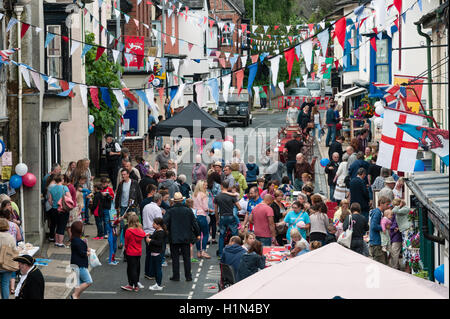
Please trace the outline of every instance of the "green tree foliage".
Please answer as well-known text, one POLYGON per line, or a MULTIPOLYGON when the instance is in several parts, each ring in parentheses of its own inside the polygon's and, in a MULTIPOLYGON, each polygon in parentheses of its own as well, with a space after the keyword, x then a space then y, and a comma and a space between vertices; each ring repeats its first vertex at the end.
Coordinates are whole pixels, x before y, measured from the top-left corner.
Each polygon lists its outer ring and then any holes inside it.
MULTIPOLYGON (((121 86, 120 80, 117 74, 118 69, 122 67, 120 65, 109 60, 106 54, 104 54, 95 62, 97 48, 95 47, 88 51, 85 57, 86 77, 86 83, 88 86, 107 87, 120 88, 121 86)), ((95 107, 89 95, 88 101, 89 114, 93 115, 95 119, 94 123, 95 127, 95 134, 98 139, 101 139, 104 135, 113 131, 115 126, 121 115, 118 110, 118 104, 113 93, 109 90, 112 108, 108 107, 101 97, 100 89, 99 91, 100 110, 95 107)), ((86 35, 86 43, 90 44, 94 44, 95 35, 90 33, 86 35)))
MULTIPOLYGON (((269 25, 271 27, 264 38, 258 38, 258 40, 271 41, 272 45, 266 50, 259 51, 254 45, 251 45, 251 50, 250 55, 260 54, 268 50, 272 55, 274 50, 278 49, 281 52, 292 45, 281 45, 274 40, 277 35, 279 40, 281 36, 291 36, 298 35, 298 30, 294 27, 298 24, 306 23, 298 14, 299 8, 296 0, 285 0, 281 1, 265 0, 256 0, 255 21, 255 25, 269 25), (284 25, 293 25, 289 33, 288 33, 284 25), (276 30, 272 27, 276 25, 284 26, 276 30), (270 39, 267 35, 271 35, 270 39)), ((269 75, 270 63, 266 59, 263 63, 259 63, 257 75, 253 86, 269 85, 270 80, 269 75)), ((281 59, 279 69, 278 78, 278 82, 287 81, 289 77, 287 70, 287 64, 285 59, 281 59)), ((298 62, 295 60, 293 66, 291 80, 295 82, 295 78, 301 77, 301 65, 302 61, 298 62)), ((250 19, 252 23, 253 11, 253 0, 245 0, 246 18, 250 19)), ((255 32, 260 33, 264 33, 263 27, 259 27, 255 32)), ((246 85, 248 77, 248 72, 247 70, 244 82, 246 85)), ((248 64, 252 63, 248 58, 248 64)))

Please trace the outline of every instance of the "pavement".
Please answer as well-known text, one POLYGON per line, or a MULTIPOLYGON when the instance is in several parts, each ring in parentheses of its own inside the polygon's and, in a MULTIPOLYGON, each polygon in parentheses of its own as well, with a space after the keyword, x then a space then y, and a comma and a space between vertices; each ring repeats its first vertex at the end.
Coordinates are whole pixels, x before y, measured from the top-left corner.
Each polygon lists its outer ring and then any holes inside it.
MULTIPOLYGON (((207 298, 217 291, 217 283, 220 273, 215 252, 217 245, 208 246, 207 251, 213 257, 209 260, 204 259, 192 264, 193 283, 174 283, 169 281, 170 267, 163 267, 164 281, 167 286, 166 291, 154 293, 147 290, 146 294, 134 295, 138 298, 149 298, 151 293, 152 298, 181 298, 185 299, 198 298, 207 298)), ((108 243, 106 239, 100 240, 92 240, 96 235, 97 230, 95 225, 85 225, 85 234, 88 240, 88 246, 96 251, 103 266, 93 269, 89 268, 95 283, 85 293, 82 298, 124 298, 128 293, 120 290, 119 286, 125 283, 126 279, 125 263, 121 263, 117 266, 111 266, 107 264, 108 248, 108 243), (116 289, 110 290, 113 282, 116 289), (115 276, 120 269, 121 276, 115 276)), ((73 289, 70 284, 72 276, 69 266, 71 253, 70 248, 56 248, 53 243, 45 243, 41 249, 34 257, 39 258, 49 259, 48 266, 39 266, 45 278, 45 299, 68 299, 73 289)), ((271 110, 262 110, 252 111, 255 116, 252 127, 278 127, 284 124, 284 114, 276 109, 271 110), (268 119, 265 115, 274 114, 273 118, 268 119)), ((321 158, 326 157, 327 149, 324 145, 324 138, 314 149, 314 154, 320 159, 316 163, 316 186, 316 190, 327 196, 328 190, 324 173, 324 169, 318 164, 321 158)), ((188 139, 184 139, 179 143, 183 150, 181 158, 186 164, 181 165, 178 173, 186 175, 189 183, 191 178, 192 160, 187 161, 192 154, 188 139)), ((144 158, 153 164, 157 153, 146 152, 144 158)), ((149 286, 147 278, 140 281, 146 286, 149 286)), ((169 141, 169 137, 164 137, 164 143, 169 141)), ((92 215, 91 222, 95 221, 92 215)), ((140 272, 143 273, 143 264, 140 272)), ((182 263, 179 264, 182 270, 182 263)))

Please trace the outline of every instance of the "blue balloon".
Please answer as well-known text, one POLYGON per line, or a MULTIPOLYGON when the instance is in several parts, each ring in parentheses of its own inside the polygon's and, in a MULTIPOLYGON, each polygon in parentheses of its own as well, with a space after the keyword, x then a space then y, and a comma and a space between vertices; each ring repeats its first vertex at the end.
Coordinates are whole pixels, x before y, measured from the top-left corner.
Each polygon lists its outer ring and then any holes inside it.
POLYGON ((331 161, 327 158, 323 158, 320 160, 320 164, 323 168, 324 167, 331 161))
POLYGON ((18 187, 19 189, 22 184, 22 177, 18 175, 12 175, 9 182, 11 188, 17 189, 18 187))
POLYGON ((129 106, 129 100, 128 99, 124 99, 124 106, 127 107, 129 106))
POLYGON ((212 149, 221 149, 222 147, 222 142, 214 142, 212 145, 212 149))
POLYGON ((444 272, 444 264, 442 264, 435 269, 434 274, 435 279, 440 283, 444 283, 444 279, 445 275, 444 272))
POLYGON ((94 127, 91 125, 89 125, 89 129, 88 130, 89 134, 92 134, 94 131, 94 127))
POLYGON ((414 168, 415 173, 417 171, 425 171, 425 165, 423 161, 421 160, 416 160, 414 168))
POLYGON ((384 113, 379 116, 382 118, 384 118, 384 113))

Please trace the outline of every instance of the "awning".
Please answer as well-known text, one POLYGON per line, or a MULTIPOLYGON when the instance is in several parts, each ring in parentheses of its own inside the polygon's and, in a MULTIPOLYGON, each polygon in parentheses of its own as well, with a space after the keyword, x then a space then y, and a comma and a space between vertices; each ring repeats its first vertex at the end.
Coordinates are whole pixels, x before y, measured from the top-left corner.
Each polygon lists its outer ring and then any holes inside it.
POLYGON ((449 175, 440 173, 433 171, 424 172, 415 172, 413 176, 410 178, 405 179, 406 184, 411 191, 422 204, 426 207, 429 212, 428 216, 438 231, 449 241, 449 175))
POLYGON ((367 89, 356 86, 349 89, 343 91, 337 94, 336 95, 335 97, 339 105, 343 105, 344 100, 351 97, 360 95, 365 94, 367 93, 367 89))

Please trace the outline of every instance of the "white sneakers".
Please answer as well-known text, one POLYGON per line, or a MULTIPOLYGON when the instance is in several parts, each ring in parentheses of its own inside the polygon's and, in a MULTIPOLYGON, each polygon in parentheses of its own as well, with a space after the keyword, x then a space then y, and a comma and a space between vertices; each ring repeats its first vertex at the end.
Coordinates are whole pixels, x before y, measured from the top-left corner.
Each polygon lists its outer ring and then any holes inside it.
POLYGON ((146 288, 143 286, 145 285, 142 285, 139 281, 137 284, 140 289, 146 288))
POLYGON ((163 288, 162 286, 158 286, 158 284, 156 284, 154 285, 149 287, 149 290, 159 291, 163 289, 163 288))

